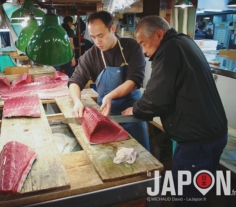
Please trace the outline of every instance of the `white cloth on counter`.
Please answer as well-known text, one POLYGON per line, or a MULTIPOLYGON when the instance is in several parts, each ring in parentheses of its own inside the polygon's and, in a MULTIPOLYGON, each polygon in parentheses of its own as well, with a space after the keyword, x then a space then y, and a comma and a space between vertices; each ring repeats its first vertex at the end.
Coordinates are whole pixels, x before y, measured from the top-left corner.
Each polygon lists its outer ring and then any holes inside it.
POLYGON ((123 162, 126 162, 130 164, 134 163, 136 159, 137 153, 134 149, 135 148, 130 148, 122 147, 117 151, 116 156, 113 161, 115 164, 119 164, 123 162))

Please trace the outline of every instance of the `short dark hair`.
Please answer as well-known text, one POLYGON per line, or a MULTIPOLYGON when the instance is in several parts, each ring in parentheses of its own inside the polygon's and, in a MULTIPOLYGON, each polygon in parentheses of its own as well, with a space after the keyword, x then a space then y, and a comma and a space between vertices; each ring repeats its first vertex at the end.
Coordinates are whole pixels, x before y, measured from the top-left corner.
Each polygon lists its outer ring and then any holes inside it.
POLYGON ((198 28, 202 30, 205 28, 205 22, 200 22, 202 21, 198 22, 198 28))
POLYGON ((90 14, 87 20, 88 25, 91 21, 92 21, 96 19, 100 19, 105 25, 108 29, 110 29, 113 23, 113 19, 111 14, 108 12, 104 11, 100 11, 98 12, 97 12, 90 14))
POLYGON ((63 20, 64 23, 68 23, 69 22, 73 23, 73 18, 70 16, 65 16, 63 20))

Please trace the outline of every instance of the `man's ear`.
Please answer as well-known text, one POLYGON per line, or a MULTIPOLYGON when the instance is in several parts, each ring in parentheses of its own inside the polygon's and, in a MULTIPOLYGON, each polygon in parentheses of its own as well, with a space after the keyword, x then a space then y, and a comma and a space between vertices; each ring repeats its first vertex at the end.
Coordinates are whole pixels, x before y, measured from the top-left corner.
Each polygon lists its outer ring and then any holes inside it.
POLYGON ((116 30, 116 25, 114 24, 112 24, 111 29, 111 30, 114 34, 116 30))
POLYGON ((158 29, 155 31, 155 35, 158 39, 162 40, 164 36, 164 31, 160 29, 158 29))

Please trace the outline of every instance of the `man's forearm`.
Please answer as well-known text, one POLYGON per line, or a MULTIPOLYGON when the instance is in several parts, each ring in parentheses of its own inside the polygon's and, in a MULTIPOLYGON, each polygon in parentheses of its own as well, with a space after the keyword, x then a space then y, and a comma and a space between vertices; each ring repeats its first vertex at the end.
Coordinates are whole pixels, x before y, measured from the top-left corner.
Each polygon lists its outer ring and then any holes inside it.
POLYGON ((81 101, 81 91, 80 87, 76 84, 75 83, 71 83, 69 86, 69 90, 70 96, 72 99, 75 104, 77 101, 81 101))
POLYGON ((127 95, 128 94, 137 88, 137 87, 134 81, 130 80, 125 81, 122 85, 119 86, 108 94, 106 95, 110 95, 109 96, 112 100, 115 99, 120 98, 127 95))

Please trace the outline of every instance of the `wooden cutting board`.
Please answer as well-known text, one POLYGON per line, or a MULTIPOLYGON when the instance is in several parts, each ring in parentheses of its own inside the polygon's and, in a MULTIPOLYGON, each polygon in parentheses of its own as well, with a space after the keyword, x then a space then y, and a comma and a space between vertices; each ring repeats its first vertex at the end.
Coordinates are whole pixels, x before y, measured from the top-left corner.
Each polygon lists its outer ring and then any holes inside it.
POLYGON ((3 118, 1 128, 0 147, 0 151, 7 142, 14 140, 25 144, 35 151, 38 155, 27 178, 19 195, 0 195, 0 200, 9 200, 13 197, 21 196, 21 194, 30 193, 37 193, 40 191, 46 191, 66 189, 70 187, 69 179, 66 172, 57 148, 53 140, 52 135, 51 129, 48 123, 42 104, 40 103, 41 114, 41 118, 29 118, 25 117, 11 118, 3 118))
MULTIPOLYGON (((163 169, 163 165, 143 147, 133 138, 131 136, 130 139, 124 141, 118 142, 109 143, 105 144, 91 145, 88 141, 83 130, 82 126, 76 122, 74 123, 70 123, 69 125, 80 144, 92 162, 96 170, 100 176, 103 181, 117 180, 133 176, 142 174, 146 174, 148 171, 161 170, 163 169), (135 149, 138 154, 135 164, 122 163, 117 165, 113 163, 113 160, 119 147, 131 147, 135 149)), ((71 117, 73 105, 72 100, 68 97, 63 97, 61 98, 56 98, 56 102, 61 111, 65 117, 71 117)), ((92 107, 98 109, 100 107, 89 97, 85 95, 81 97, 84 106, 92 107)))

